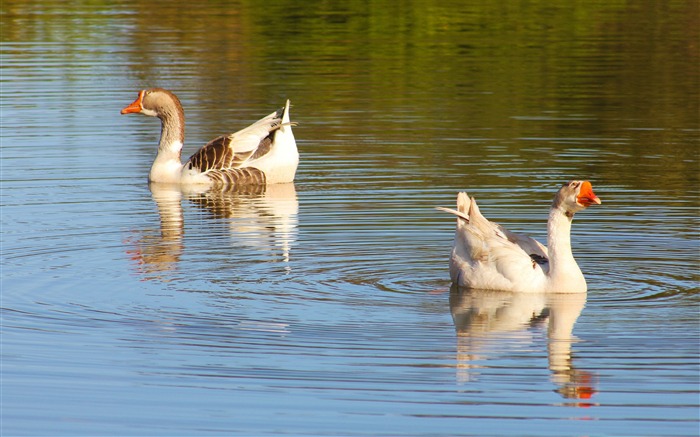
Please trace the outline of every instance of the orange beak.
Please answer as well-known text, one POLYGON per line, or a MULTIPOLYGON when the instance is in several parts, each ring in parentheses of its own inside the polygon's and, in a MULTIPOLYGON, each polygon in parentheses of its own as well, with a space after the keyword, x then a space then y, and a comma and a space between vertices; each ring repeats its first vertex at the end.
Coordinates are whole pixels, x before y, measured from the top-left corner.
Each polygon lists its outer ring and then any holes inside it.
POLYGON ((142 106, 142 102, 144 94, 144 90, 140 91, 137 99, 132 103, 126 107, 121 110, 121 114, 137 113, 141 112, 143 108, 142 106))
POLYGON ((596 196, 592 189, 592 184, 588 181, 584 181, 581 186, 579 194, 577 197, 577 203, 585 207, 595 204, 601 204, 601 200, 596 196))

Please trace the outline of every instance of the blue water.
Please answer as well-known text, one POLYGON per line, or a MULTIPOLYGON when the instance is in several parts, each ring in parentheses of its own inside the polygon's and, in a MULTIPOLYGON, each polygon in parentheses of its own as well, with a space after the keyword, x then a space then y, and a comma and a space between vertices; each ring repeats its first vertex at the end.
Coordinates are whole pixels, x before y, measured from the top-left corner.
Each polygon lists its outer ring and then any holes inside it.
POLYGON ((190 10, 178 2, 169 7, 127 2, 57 6, 9 1, 2 6, 2 107, 0 212, 2 216, 1 429, 3 435, 237 435, 697 436, 700 382, 698 116, 697 26, 692 26, 693 3, 671 2, 662 11, 613 4, 562 6, 424 5, 304 5, 206 4, 190 10), (572 237, 575 254, 590 286, 588 296, 540 296, 451 289, 447 267, 455 220, 433 208, 453 205, 459 189, 477 197, 483 214, 511 229, 544 240, 547 208, 558 185, 572 178, 588 178, 604 204, 576 215, 572 237), (118 114, 140 88, 167 86, 180 96, 188 118, 185 156, 215 136, 242 128, 291 99, 301 162, 295 183, 242 192, 195 195, 148 186, 146 178, 159 135, 156 119, 118 114))

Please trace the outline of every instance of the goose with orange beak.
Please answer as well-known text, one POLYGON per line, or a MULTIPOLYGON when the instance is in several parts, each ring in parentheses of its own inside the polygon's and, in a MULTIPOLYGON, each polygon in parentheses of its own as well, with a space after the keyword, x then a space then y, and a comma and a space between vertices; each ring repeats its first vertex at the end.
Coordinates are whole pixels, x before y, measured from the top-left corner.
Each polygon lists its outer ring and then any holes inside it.
POLYGON ((185 122, 184 111, 178 98, 170 91, 160 88, 152 88, 140 91, 136 100, 121 110, 121 114, 138 113, 159 118, 161 122, 161 134, 157 153, 149 173, 149 181, 156 183, 172 183, 186 185, 229 187, 239 185, 284 183, 293 181, 299 160, 299 156, 289 116, 289 101, 279 110, 237 132, 215 138, 196 151, 187 161, 181 163, 181 153, 184 143, 185 122))
POLYGON ((451 213, 458 217, 453 247, 450 260, 450 275, 453 282, 461 287, 520 292, 554 292, 585 293, 587 289, 586 281, 573 256, 570 237, 571 226, 574 215, 590 206, 601 204, 601 200, 594 193, 590 182, 573 180, 563 185, 555 196, 550 209, 547 225, 547 247, 529 237, 511 232, 501 226, 486 219, 481 213, 474 198, 470 198, 463 192, 458 194, 456 210, 445 208, 436 208, 451 213))

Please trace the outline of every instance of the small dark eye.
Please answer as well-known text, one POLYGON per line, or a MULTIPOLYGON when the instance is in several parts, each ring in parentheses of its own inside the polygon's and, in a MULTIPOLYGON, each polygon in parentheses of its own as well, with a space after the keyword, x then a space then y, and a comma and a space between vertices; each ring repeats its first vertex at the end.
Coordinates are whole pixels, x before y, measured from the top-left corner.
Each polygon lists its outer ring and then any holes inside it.
POLYGON ((581 183, 577 181, 573 181, 570 186, 573 188, 578 188, 580 184, 581 183))

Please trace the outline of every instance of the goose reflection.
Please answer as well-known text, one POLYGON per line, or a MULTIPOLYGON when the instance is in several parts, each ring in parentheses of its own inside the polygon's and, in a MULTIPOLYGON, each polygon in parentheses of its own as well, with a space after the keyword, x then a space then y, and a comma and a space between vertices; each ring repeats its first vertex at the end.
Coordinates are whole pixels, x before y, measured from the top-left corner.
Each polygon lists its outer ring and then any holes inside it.
POLYGON ((530 343, 537 334, 537 327, 547 327, 548 365, 552 381, 557 387, 556 391, 565 398, 575 400, 575 406, 592 406, 587 401, 595 393, 593 373, 575 368, 572 356, 573 328, 586 303, 586 295, 578 293, 563 294, 514 293, 510 292, 464 289, 453 286, 450 292, 450 307, 457 334, 458 355, 457 374, 459 382, 465 383, 477 378, 479 373, 477 362, 483 362, 507 342, 511 345, 530 343))
POLYGON ((131 239, 130 257, 137 263, 139 272, 147 279, 156 279, 167 281, 167 273, 176 271, 181 257, 184 251, 183 239, 185 232, 185 223, 182 201, 184 199, 195 205, 215 219, 228 219, 228 230, 231 237, 250 246, 271 252, 272 256, 287 264, 284 268, 289 271, 290 250, 296 239, 298 223, 298 203, 294 183, 282 184, 247 186, 222 190, 200 190, 165 184, 150 184, 151 193, 158 210, 160 221, 160 230, 143 230, 138 237, 131 239))

